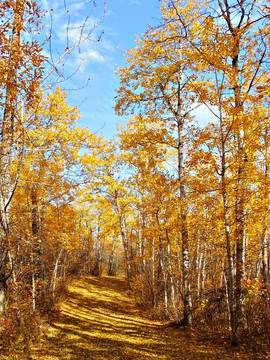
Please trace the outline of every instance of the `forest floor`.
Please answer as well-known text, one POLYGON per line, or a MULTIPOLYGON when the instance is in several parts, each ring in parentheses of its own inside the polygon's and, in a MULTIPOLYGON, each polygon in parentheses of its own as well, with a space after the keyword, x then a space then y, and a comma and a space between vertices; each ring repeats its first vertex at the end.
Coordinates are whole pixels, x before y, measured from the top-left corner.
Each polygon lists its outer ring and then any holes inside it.
MULTIPOLYGON (((95 278, 91 277, 81 277, 73 280, 68 287, 68 292, 64 301, 59 303, 44 327, 42 336, 32 345, 30 358, 34 360, 50 360, 65 359, 78 360, 103 359, 123 360, 136 359, 140 360, 157 359, 191 360, 204 359, 226 360, 239 359, 270 359, 270 352, 259 353, 254 350, 249 350, 244 346, 236 348, 231 347, 228 340, 219 338, 214 340, 209 337, 205 337, 193 331, 188 331, 182 328, 175 328, 151 318, 140 310, 129 291, 124 279, 108 277, 95 278)), ((16 353, 15 348, 10 348, 10 354, 0 355, 0 359, 24 359, 24 355, 16 353)))

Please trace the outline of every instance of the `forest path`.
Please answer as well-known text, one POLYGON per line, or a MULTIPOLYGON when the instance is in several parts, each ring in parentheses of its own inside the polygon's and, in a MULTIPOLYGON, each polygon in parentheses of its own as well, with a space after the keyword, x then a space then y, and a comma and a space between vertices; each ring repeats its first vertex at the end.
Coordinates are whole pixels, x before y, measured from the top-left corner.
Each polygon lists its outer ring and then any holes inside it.
POLYGON ((45 360, 68 359, 74 360, 107 359, 121 360, 138 359, 142 360, 153 359, 195 360, 200 359, 248 359, 235 349, 226 348, 225 344, 214 344, 198 338, 193 332, 188 332, 183 329, 176 329, 164 326, 158 321, 142 316, 123 279, 108 277, 95 278, 91 277, 82 277, 74 280, 69 286, 66 300, 60 304, 59 309, 50 320, 50 324, 41 341, 32 350, 32 359, 45 360))

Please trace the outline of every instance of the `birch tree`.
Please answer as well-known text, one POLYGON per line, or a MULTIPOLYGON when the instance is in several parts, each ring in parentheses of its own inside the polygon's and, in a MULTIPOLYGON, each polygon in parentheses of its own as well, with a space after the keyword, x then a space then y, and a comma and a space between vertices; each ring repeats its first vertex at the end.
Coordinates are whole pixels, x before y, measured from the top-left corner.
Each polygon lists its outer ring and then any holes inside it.
MULTIPOLYGON (((52 73, 57 74, 58 81, 61 73, 58 68, 60 62, 82 43, 90 39, 95 28, 100 22, 95 23, 92 28, 89 24, 89 19, 95 6, 91 0, 88 4, 88 9, 81 23, 79 36, 73 44, 64 49, 62 54, 58 54, 58 59, 52 59, 45 58, 42 51, 48 43, 52 50, 52 30, 47 39, 41 29, 44 24, 41 10, 35 1, 17 0, 8 0, 1 3, 0 52, 1 57, 0 64, 0 85, 1 89, 0 100, 1 127, 0 140, 0 239, 1 246, 0 261, 0 290, 1 296, 0 309, 4 308, 6 288, 6 281, 11 272, 12 266, 12 258, 9 253, 10 209, 18 182, 25 153, 26 142, 28 131, 39 125, 36 119, 34 110, 39 104, 42 86, 47 90, 49 80, 54 87, 52 73)), ((69 23, 66 27, 67 42, 70 42, 69 23)))

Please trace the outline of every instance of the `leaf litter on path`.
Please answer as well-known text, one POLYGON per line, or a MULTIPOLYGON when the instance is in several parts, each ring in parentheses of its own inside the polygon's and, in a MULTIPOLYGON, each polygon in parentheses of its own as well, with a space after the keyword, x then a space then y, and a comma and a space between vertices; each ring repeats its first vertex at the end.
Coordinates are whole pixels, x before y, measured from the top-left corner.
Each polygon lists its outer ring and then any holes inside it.
POLYGON ((210 359, 220 360, 245 359, 270 359, 270 355, 263 357, 245 353, 244 349, 232 348, 221 343, 215 344, 210 341, 204 341, 194 332, 183 329, 164 326, 164 324, 141 313, 128 289, 126 282, 123 278, 109 277, 103 277, 97 278, 84 276, 73 280, 68 288, 68 294, 65 300, 58 307, 58 311, 53 314, 50 320, 50 324, 40 342, 33 347, 32 360, 55 360, 59 359, 72 360, 123 360, 136 359, 140 360, 157 359, 191 360, 210 359))

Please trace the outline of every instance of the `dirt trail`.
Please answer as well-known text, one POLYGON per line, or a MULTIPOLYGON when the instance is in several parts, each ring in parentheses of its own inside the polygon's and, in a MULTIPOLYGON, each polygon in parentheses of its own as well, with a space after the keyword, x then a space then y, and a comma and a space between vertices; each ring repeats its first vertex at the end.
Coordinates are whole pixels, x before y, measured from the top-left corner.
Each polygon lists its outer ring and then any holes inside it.
POLYGON ((129 293, 124 280, 106 277, 99 278, 85 277, 73 281, 69 287, 67 300, 60 304, 59 312, 54 313, 42 341, 33 350, 32 359, 44 360, 67 359, 75 360, 82 359, 86 360, 107 359, 121 360, 138 359, 142 360, 153 359, 177 359, 181 360, 212 359, 247 359, 247 357, 242 357, 238 350, 230 349, 226 350, 225 345, 214 345, 197 338, 194 333, 163 326, 160 322, 141 316, 132 297, 129 293))

